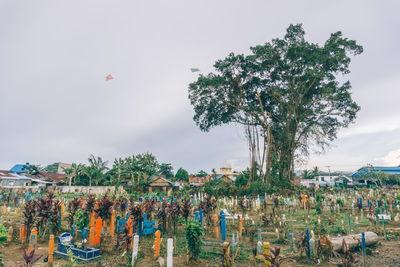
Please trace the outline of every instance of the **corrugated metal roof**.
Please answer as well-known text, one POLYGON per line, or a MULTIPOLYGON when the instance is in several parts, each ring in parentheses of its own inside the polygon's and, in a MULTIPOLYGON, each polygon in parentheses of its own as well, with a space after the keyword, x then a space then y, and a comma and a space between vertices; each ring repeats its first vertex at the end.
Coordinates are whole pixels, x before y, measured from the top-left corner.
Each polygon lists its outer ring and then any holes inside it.
MULTIPOLYGON (((400 174, 400 167, 389 167, 373 166, 374 171, 379 172, 381 172, 389 174, 400 174)), ((368 167, 361 167, 357 172, 352 175, 352 177, 356 177, 361 176, 363 172, 368 172, 366 171, 370 168, 368 167)))
POLYGON ((30 166, 29 164, 25 165, 26 164, 17 164, 11 168, 10 171, 14 172, 15 173, 24 173, 28 170, 24 167, 26 166, 30 166))

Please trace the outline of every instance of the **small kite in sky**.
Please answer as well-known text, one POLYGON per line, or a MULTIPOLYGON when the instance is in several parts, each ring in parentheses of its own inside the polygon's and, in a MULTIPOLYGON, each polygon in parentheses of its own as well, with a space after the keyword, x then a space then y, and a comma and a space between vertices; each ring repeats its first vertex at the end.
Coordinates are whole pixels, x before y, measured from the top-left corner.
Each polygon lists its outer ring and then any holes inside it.
POLYGON ((191 72, 197 72, 201 70, 197 68, 191 68, 191 70, 190 68, 191 72))
POLYGON ((105 79, 106 79, 106 81, 112 80, 113 78, 114 77, 110 74, 108 75, 107 75, 105 79))

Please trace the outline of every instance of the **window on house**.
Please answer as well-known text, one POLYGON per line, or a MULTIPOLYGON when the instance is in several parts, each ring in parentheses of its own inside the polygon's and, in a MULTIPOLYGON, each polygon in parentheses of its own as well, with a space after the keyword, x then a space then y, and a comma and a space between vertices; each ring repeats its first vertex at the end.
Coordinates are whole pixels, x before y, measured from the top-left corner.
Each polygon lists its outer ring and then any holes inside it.
POLYGON ((321 181, 325 181, 324 177, 321 177, 321 181))

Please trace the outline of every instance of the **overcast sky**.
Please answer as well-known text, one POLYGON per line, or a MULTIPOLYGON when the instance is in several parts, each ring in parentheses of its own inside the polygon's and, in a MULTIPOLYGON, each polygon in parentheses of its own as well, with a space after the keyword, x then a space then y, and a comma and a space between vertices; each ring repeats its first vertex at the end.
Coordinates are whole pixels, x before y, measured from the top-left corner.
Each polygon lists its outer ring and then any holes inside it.
POLYGON ((201 169, 208 171, 228 162, 238 171, 248 164, 248 153, 242 127, 234 125, 215 128, 208 133, 202 133, 192 120, 193 111, 188 99, 188 84, 196 79, 198 74, 189 72, 191 67, 197 67, 204 73, 211 71, 214 61, 226 57, 229 52, 248 53, 250 47, 283 36, 289 23, 302 23, 309 41, 323 43, 332 32, 341 30, 345 37, 355 40, 364 47, 364 53, 353 59, 349 79, 353 86, 353 97, 361 107, 356 122, 342 132, 326 154, 310 156, 307 165, 297 166, 298 169, 315 166, 325 169, 330 166, 331 170, 355 170, 368 163, 391 166, 400 164, 400 90, 400 51, 399 47, 400 1, 348 1, 324 1, 318 0, 269 1, 197 0, 165 1, 72 0, 64 1, 0 0, 0 169, 9 169, 16 163, 28 162, 44 166, 54 162, 86 162, 90 153, 111 161, 115 158, 148 151, 156 155, 160 162, 172 163, 175 171, 181 166, 194 173, 201 169), (115 78, 110 81, 104 81, 109 73, 115 78))

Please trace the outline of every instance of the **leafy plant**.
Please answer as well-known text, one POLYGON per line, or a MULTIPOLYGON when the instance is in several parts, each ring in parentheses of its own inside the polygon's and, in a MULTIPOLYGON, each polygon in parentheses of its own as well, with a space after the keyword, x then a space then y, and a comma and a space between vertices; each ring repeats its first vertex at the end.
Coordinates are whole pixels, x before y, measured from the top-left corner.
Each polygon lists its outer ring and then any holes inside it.
POLYGON ((59 200, 55 200, 49 213, 49 221, 51 226, 52 232, 55 235, 57 235, 60 223, 60 209, 61 203, 59 200))
POLYGON ((106 195, 98 202, 98 207, 99 208, 95 209, 96 214, 101 217, 103 221, 105 221, 111 218, 112 210, 112 208, 114 204, 112 200, 106 195))
POLYGON ((81 202, 79 198, 75 197, 75 198, 71 200, 68 204, 68 208, 69 214, 67 218, 70 228, 74 223, 74 219, 75 215, 81 204, 81 202))
POLYGON ((264 258, 269 262, 271 267, 280 267, 283 262, 291 259, 280 256, 280 248, 274 247, 276 248, 270 248, 269 251, 270 251, 269 255, 263 254, 264 258))
POLYGON ((94 212, 96 201, 95 197, 93 195, 89 195, 89 196, 86 203, 85 210, 90 214, 91 214, 93 210, 94 212))
POLYGON ((145 200, 143 205, 148 219, 151 220, 152 216, 153 211, 154 213, 155 207, 156 202, 154 198, 150 198, 145 200))
POLYGON ((0 224, 0 247, 7 241, 8 237, 8 232, 6 228, 5 228, 3 224, 0 224))
POLYGON ((167 230, 166 229, 167 222, 168 206, 167 202, 164 200, 161 204, 157 211, 157 217, 160 221, 161 219, 162 227, 163 231, 167 230))
POLYGON ((23 212, 24 220, 23 220, 27 233, 31 233, 30 232, 35 223, 37 217, 36 214, 36 201, 32 200, 30 200, 25 204, 23 212))
POLYGON ((132 235, 129 234, 129 231, 127 227, 126 226, 122 232, 118 232, 117 235, 116 249, 120 250, 121 251, 125 251, 130 243, 131 243, 132 239, 132 235))
POLYGON ((89 223, 89 219, 90 217, 87 211, 83 209, 78 209, 74 217, 74 224, 77 228, 78 229, 84 229, 88 227, 89 223))
POLYGON ((191 261, 197 260, 201 251, 202 241, 201 242, 201 237, 204 233, 203 229, 197 221, 188 221, 186 228, 185 226, 187 245, 188 243, 189 255, 191 261))
POLYGON ((186 225, 187 224, 189 215, 190 215, 191 209, 191 204, 189 199, 185 197, 182 207, 182 216, 184 217, 185 221, 186 225))
POLYGON ((37 262, 42 256, 43 255, 38 256, 34 255, 35 253, 35 248, 32 249, 28 254, 24 248, 22 248, 23 253, 23 257, 25 261, 25 266, 28 267, 33 266, 33 264, 37 262))
POLYGON ((359 261, 359 260, 356 256, 352 254, 347 245, 345 241, 345 239, 343 239, 342 245, 342 249, 343 255, 341 261, 337 262, 338 261, 332 261, 330 262, 339 266, 346 267, 351 267, 356 265, 359 261))
POLYGON ((142 204, 135 204, 133 201, 131 202, 130 213, 133 218, 133 225, 134 229, 138 227, 143 220, 143 209, 142 204))
POLYGON ((178 201, 171 201, 168 206, 168 214, 170 219, 171 219, 174 231, 174 235, 176 232, 176 224, 179 217, 181 213, 181 209, 180 204, 178 201))

